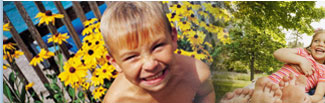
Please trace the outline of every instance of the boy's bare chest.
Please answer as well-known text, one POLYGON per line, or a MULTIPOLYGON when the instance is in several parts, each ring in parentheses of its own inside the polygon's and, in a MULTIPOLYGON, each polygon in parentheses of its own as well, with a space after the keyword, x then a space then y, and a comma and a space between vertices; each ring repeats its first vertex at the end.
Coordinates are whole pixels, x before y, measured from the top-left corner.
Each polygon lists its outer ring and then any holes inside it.
POLYGON ((182 84, 174 87, 165 87, 171 90, 167 92, 157 95, 145 95, 147 96, 140 95, 136 95, 131 97, 127 97, 130 99, 125 99, 125 102, 132 103, 192 103, 194 99, 197 92, 199 86, 197 85, 182 84))

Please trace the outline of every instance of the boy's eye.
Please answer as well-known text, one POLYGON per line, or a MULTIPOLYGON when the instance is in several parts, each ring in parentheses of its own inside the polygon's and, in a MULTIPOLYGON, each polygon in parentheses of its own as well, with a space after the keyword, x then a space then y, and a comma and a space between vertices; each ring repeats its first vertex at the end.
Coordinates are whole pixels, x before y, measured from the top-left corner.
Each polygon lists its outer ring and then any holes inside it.
POLYGON ((156 45, 155 45, 152 50, 154 50, 164 45, 166 43, 160 43, 156 45))
POLYGON ((126 61, 136 57, 138 55, 132 55, 127 57, 123 60, 126 61))
POLYGON ((314 40, 314 42, 318 42, 318 40, 314 40))

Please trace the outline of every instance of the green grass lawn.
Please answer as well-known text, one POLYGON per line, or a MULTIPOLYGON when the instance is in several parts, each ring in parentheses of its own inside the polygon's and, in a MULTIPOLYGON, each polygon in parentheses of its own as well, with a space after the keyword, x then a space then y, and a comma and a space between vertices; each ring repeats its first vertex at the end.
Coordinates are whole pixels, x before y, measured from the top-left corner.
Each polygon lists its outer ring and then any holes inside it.
MULTIPOLYGON (((232 91, 237 88, 241 88, 246 86, 250 84, 251 84, 250 77, 250 75, 248 74, 243 73, 225 72, 221 72, 217 71, 219 72, 213 74, 213 82, 216 95, 216 99, 217 103, 219 102, 222 97, 223 97, 225 93, 232 91)), ((255 77, 256 78, 263 76, 266 76, 266 74, 256 74, 255 77)))

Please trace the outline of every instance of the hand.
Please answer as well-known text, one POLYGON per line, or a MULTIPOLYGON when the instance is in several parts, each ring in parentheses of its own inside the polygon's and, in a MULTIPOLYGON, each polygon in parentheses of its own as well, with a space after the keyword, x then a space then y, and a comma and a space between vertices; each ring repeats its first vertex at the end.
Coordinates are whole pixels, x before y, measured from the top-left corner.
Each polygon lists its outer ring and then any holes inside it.
POLYGON ((304 102, 302 103, 311 103, 312 102, 311 97, 307 94, 305 94, 304 102))
POLYGON ((314 69, 312 66, 312 63, 306 59, 305 59, 301 60, 301 61, 299 65, 300 68, 297 69, 301 72, 302 70, 302 74, 303 73, 307 76, 308 76, 312 75, 315 70, 314 69))

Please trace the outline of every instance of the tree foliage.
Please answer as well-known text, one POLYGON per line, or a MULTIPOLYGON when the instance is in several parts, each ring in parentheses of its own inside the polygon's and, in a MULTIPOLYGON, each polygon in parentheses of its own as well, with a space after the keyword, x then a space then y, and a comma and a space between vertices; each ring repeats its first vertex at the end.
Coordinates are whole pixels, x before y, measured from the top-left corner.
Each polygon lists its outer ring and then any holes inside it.
MULTIPOLYGON (((325 12, 324 8, 315 8, 315 2, 310 1, 306 2, 298 1, 280 1, 264 2, 242 1, 232 2, 229 6, 233 15, 232 24, 232 28, 229 32, 233 42, 230 44, 225 46, 223 53, 226 53, 229 57, 225 62, 228 68, 234 68, 238 63, 249 67, 252 74, 250 79, 253 79, 255 69, 263 72, 270 73, 277 70, 284 64, 280 62, 273 57, 273 52, 278 49, 286 47, 285 35, 284 30, 297 30, 300 34, 305 33, 310 35, 313 33, 313 29, 310 24, 315 21, 319 21, 321 19, 325 17, 325 12)), ((242 69, 248 69, 247 67, 242 69)))

